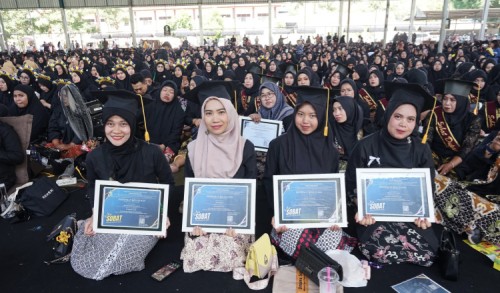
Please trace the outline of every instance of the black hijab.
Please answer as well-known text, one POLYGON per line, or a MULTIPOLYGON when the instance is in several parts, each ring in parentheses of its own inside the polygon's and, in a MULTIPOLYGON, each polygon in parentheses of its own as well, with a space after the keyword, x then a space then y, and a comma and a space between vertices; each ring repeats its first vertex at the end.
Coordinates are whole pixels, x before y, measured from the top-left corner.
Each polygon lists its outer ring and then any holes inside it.
POLYGON ((7 87, 7 91, 3 92, 0 91, 0 103, 4 105, 8 108, 14 103, 13 100, 13 91, 17 83, 16 81, 11 79, 7 76, 3 75, 0 75, 0 79, 1 79, 6 83, 7 87))
POLYGON ((283 150, 283 154, 286 159, 286 170, 282 170, 282 174, 303 174, 326 173, 334 173, 338 172, 338 152, 334 146, 331 128, 328 131, 328 136, 324 137, 324 128, 326 116, 326 103, 321 103, 304 102, 296 106, 294 114, 294 120, 302 105, 308 103, 315 109, 318 120, 318 127, 314 132, 308 135, 304 135, 297 127, 294 121, 284 136, 285 136, 285 145, 283 150))
POLYGON ((251 74, 253 78, 253 86, 250 88, 245 87, 243 82, 243 91, 245 92, 246 96, 250 96, 254 97, 254 96, 258 95, 260 84, 260 79, 258 75, 250 72, 247 72, 245 75, 246 78, 246 75, 251 74))
POLYGON ((136 127, 136 115, 122 108, 108 107, 103 107, 103 114, 102 118, 105 125, 110 117, 116 115, 124 119, 129 125, 131 129, 130 138, 125 143, 120 146, 115 146, 107 139, 103 145, 104 152, 109 155, 111 166, 111 178, 120 182, 123 183, 134 181, 137 177, 136 173, 143 169, 139 167, 143 164, 142 163, 140 149, 141 151, 141 145, 135 137, 136 127))
POLYGON ((366 88, 365 86, 366 89, 369 93, 371 97, 375 99, 375 101, 377 101, 385 97, 384 81, 384 77, 383 73, 379 70, 375 70, 371 72, 370 72, 368 76, 370 76, 374 74, 378 77, 379 81, 379 82, 378 86, 372 87, 368 82, 366 88))
POLYGON ((118 89, 124 89, 133 92, 133 88, 132 88, 130 80, 130 76, 125 68, 117 68, 115 72, 120 71, 124 72, 125 76, 126 76, 124 80, 119 80, 117 77, 115 80, 115 87, 118 89))
POLYGON ((10 106, 9 111, 9 116, 21 116, 27 114, 33 115, 32 130, 30 140, 32 142, 41 136, 46 134, 46 131, 50 116, 48 111, 41 103, 35 95, 35 92, 31 86, 19 84, 14 88, 14 91, 20 91, 26 94, 28 98, 28 105, 24 108, 20 108, 14 103, 10 106))
MULTIPOLYGON (((178 98, 178 89, 175 83, 167 80, 162 84, 154 98, 154 101, 146 106, 146 119, 152 143, 161 144, 168 140, 169 136, 171 136, 173 129, 176 124, 172 121, 175 117, 179 117, 179 113, 184 115, 184 111, 178 98), (174 89, 174 97, 171 102, 167 103, 161 100, 160 96, 161 92, 164 87, 169 87, 174 89)), ((175 151, 177 146, 169 146, 175 151)))
POLYGON ((332 125, 334 138, 338 143, 344 150, 344 157, 347 159, 354 146, 358 140, 357 135, 359 131, 363 125, 363 112, 361 108, 355 101, 353 98, 346 96, 339 96, 334 99, 334 103, 339 102, 342 106, 346 113, 347 120, 343 123, 339 123, 333 118, 333 114, 330 118, 330 124, 332 125))

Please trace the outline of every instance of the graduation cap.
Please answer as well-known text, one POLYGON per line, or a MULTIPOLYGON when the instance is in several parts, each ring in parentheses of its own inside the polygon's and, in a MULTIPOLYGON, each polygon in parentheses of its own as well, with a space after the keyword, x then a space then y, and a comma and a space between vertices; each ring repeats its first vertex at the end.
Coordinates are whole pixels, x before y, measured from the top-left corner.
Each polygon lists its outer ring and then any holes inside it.
POLYGON ((256 74, 262 74, 262 69, 258 64, 254 63, 250 63, 250 65, 248 69, 247 68, 247 72, 253 73, 256 74))
POLYGON ((224 98, 234 102, 235 107, 237 107, 237 87, 240 82, 234 81, 204 81, 199 85, 192 90, 183 97, 201 106, 207 98, 212 97, 224 98))
MULTIPOLYGON (((431 116, 432 117, 435 107, 436 107, 437 99, 433 96, 424 88, 419 84, 413 83, 391 82, 386 81, 384 84, 385 91, 387 96, 390 101, 389 103, 397 101, 403 101, 413 105, 417 108, 417 113, 419 114, 425 111, 430 110, 432 111, 431 116)), ((426 127, 422 140, 422 144, 426 144, 427 140, 428 133, 432 119, 430 119, 426 127)))
POLYGON ((337 66, 334 72, 337 71, 341 73, 342 75, 347 76, 351 73, 352 73, 353 70, 348 68, 345 64, 339 62, 335 62, 335 63, 337 66))
POLYGON ((307 102, 313 104, 317 109, 321 109, 326 108, 325 117, 324 136, 328 136, 328 116, 330 104, 330 100, 331 90, 327 88, 306 86, 297 86, 293 88, 297 96, 297 105, 307 102))
POLYGON ((463 80, 453 79, 446 79, 444 80, 440 80, 440 81, 444 82, 444 89, 443 93, 446 94, 456 95, 464 97, 468 97, 472 88, 475 84, 472 82, 463 80))
POLYGON ((123 110, 130 113, 132 117, 136 117, 138 109, 140 109, 142 113, 144 121, 145 131, 145 139, 148 143, 150 140, 149 133, 147 129, 146 119, 144 109, 145 105, 153 101, 150 97, 144 97, 128 90, 118 89, 110 89, 112 90, 92 91, 91 93, 94 97, 98 98, 104 106, 103 112, 107 109, 118 109, 123 110))
POLYGON ((290 72, 295 75, 297 74, 297 65, 292 63, 282 63, 278 65, 278 67, 283 74, 285 74, 288 72, 290 72))
POLYGON ((260 83, 263 84, 265 82, 270 82, 276 84, 281 81, 282 77, 280 76, 268 76, 264 74, 258 74, 261 78, 260 83))

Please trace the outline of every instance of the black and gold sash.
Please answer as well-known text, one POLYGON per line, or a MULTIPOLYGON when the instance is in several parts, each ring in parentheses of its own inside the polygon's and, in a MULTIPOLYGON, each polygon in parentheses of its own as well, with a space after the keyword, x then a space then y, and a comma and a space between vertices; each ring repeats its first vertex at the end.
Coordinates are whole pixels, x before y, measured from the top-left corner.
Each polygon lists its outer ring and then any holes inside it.
POLYGON ((252 97, 247 96, 247 95, 243 89, 241 92, 241 101, 243 109, 244 110, 246 111, 248 109, 248 105, 250 101, 246 99, 250 98, 252 97))
POLYGON ((451 131, 448 124, 447 123, 445 118, 443 109, 440 107, 436 107, 434 113, 434 115, 436 119, 436 129, 441 139, 446 147, 456 152, 460 151, 461 147, 451 131))
POLYGON ((471 104, 477 104, 479 101, 479 97, 474 95, 471 92, 469 95, 469 100, 471 104))
POLYGON ((382 98, 378 101, 384 112, 385 112, 387 106, 389 101, 385 98, 382 98))
POLYGON ((281 91, 284 96, 285 96, 287 104, 294 108, 295 108, 296 104, 297 96, 295 93, 288 93, 282 88, 281 87, 281 91))
POLYGON ((366 90, 362 88, 358 92, 360 96, 368 105, 371 111, 376 110, 377 106, 377 104, 375 101, 366 90))
POLYGON ((258 112, 261 106, 261 100, 259 96, 257 96, 256 98, 255 96, 254 103, 255 107, 255 111, 258 112))
POLYGON ((494 101, 490 101, 485 104, 485 117, 486 125, 488 129, 492 129, 495 127, 496 123, 497 120, 500 119, 500 108, 496 108, 496 102, 494 101))

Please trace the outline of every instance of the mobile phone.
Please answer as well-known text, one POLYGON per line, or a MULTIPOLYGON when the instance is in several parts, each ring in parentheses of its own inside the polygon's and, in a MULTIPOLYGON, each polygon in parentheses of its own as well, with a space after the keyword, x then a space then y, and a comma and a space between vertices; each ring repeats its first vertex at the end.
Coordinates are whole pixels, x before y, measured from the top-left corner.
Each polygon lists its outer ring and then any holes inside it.
POLYGON ((181 263, 177 261, 172 261, 172 262, 162 267, 151 275, 151 277, 158 281, 162 281, 163 280, 174 272, 181 267, 181 263))

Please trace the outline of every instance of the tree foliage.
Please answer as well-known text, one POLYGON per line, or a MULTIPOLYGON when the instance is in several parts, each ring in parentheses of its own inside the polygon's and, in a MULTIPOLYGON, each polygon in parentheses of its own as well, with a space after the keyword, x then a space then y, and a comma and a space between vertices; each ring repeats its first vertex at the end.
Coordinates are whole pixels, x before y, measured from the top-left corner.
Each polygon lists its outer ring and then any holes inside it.
POLYGON ((193 25, 191 16, 185 13, 183 13, 179 15, 173 20, 173 22, 171 26, 172 30, 185 29, 192 29, 193 25))
POLYGON ((477 9, 481 8, 484 4, 482 0, 451 0, 451 2, 454 8, 457 9, 477 9))

